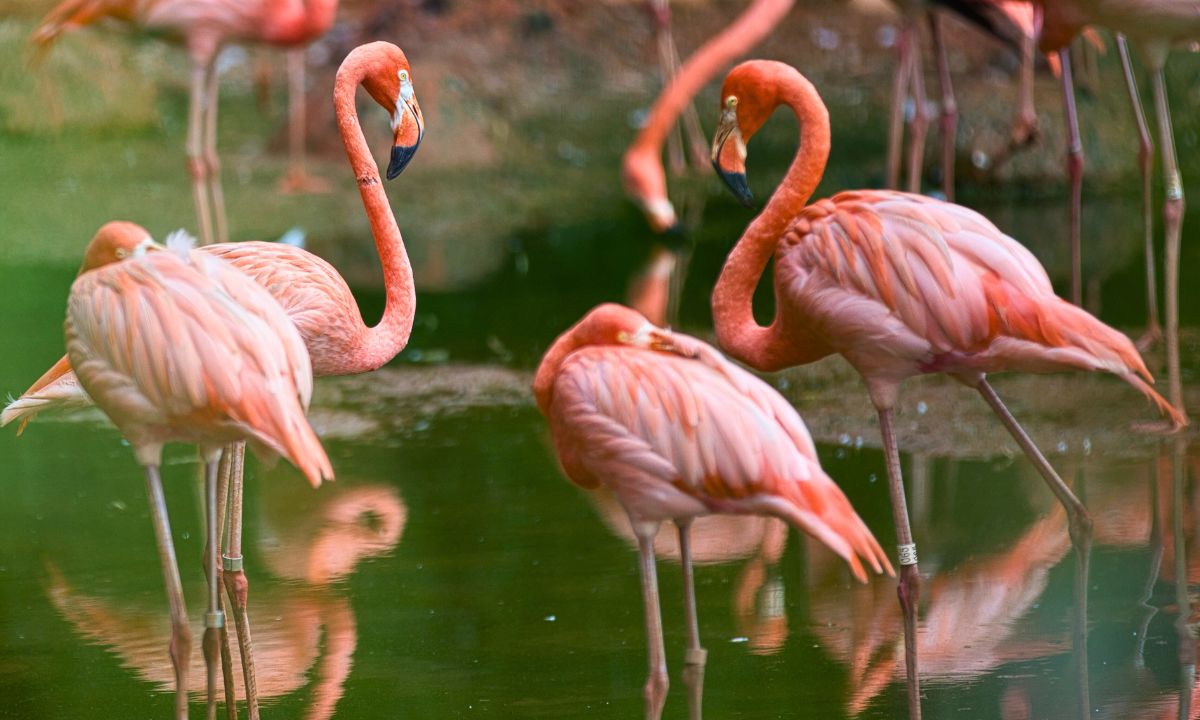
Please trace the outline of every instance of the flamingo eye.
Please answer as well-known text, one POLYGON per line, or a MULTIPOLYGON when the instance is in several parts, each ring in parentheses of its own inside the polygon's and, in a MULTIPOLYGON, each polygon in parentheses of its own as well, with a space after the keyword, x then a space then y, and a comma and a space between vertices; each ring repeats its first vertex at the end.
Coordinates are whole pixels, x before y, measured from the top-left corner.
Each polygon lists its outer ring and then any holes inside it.
POLYGON ((406 82, 410 79, 407 71, 401 68, 398 73, 399 80, 402 82, 406 82))
POLYGON ((118 259, 123 259, 127 257, 129 253, 128 249, 122 248, 118 248, 115 250, 115 254, 118 259))
POLYGON ((725 104, 727 108, 732 109, 736 108, 738 101, 736 96, 731 95, 725 99, 725 104))

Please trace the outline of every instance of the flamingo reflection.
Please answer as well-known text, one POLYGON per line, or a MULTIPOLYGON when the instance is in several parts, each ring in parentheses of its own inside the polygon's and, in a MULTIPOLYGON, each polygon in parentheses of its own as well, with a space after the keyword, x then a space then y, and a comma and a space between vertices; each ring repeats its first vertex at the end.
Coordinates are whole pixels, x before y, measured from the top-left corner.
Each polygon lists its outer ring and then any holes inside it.
MULTIPOLYGON (((341 484, 325 487, 306 500, 299 511, 285 500, 284 482, 263 482, 265 494, 280 486, 279 502, 263 502, 262 541, 257 549, 264 567, 284 582, 264 583, 263 591, 248 598, 252 613, 260 619, 255 627, 257 687, 260 698, 280 698, 303 689, 312 677, 305 719, 320 720, 331 717, 344 691, 357 643, 357 626, 352 604, 336 583, 345 578, 364 560, 388 553, 399 544, 407 519, 407 509, 397 491, 389 486, 341 484)), ((173 686, 175 672, 161 649, 171 632, 169 618, 139 603, 93 594, 75 586, 56 566, 48 564, 47 594, 53 606, 81 636, 112 651, 128 669, 165 692, 173 686)), ((203 658, 197 648, 192 654, 189 693, 200 698, 204 691, 203 658)), ((239 656, 233 655, 237 694, 244 696, 239 656)), ((189 618, 194 631, 202 626, 202 614, 189 618)))
MULTIPOLYGON (((1071 549, 1065 512, 1058 506, 1031 526, 1003 552, 965 562, 950 572, 935 575, 929 582, 928 604, 917 640, 924 678, 979 676, 1002 664, 1069 651, 1069 637, 1041 639, 1015 638, 1018 623, 1045 591, 1050 571, 1071 549)), ((900 609, 890 599, 890 589, 879 584, 850 589, 848 599, 843 580, 831 581, 826 574, 836 569, 831 558, 813 543, 808 543, 811 626, 825 648, 849 667, 849 687, 853 689, 847 705, 851 715, 858 715, 894 680, 904 681, 905 671, 900 609)))
MULTIPOLYGON (((750 652, 770 656, 781 649, 788 636, 788 624, 784 604, 784 588, 776 568, 785 548, 788 536, 788 525, 777 518, 741 515, 711 515, 695 518, 691 525, 691 558, 694 565, 715 565, 747 560, 735 585, 731 603, 739 634, 747 637, 750 652)), ((601 488, 586 494, 606 527, 632 549, 637 549, 637 541, 626 512, 609 490, 601 488)), ((677 531, 665 525, 660 527, 653 543, 655 556, 678 564, 681 558, 677 531)))

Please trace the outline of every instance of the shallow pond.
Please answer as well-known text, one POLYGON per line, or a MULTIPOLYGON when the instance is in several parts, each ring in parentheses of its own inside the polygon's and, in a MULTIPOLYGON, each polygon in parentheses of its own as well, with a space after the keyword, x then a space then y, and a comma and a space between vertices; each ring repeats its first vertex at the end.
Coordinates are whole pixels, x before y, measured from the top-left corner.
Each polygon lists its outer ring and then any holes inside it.
MULTIPOLYGON (((646 248, 646 230, 605 169, 602 195, 495 237, 485 273, 465 290, 428 292, 418 269, 419 316, 411 345, 397 361, 375 375, 319 381, 313 415, 339 479, 313 492, 291 467, 248 464, 246 558, 265 718, 631 718, 641 714, 646 652, 635 555, 627 522, 611 498, 578 490, 561 476, 528 389, 532 367, 551 339, 597 302, 618 298, 646 248)), ((1188 668, 1194 667, 1197 502, 1191 435, 1164 441, 1130 429, 1152 412, 1131 389, 1104 377, 1002 378, 996 386, 1095 514, 1085 657, 1073 633, 1075 555, 1054 499, 973 393, 936 380, 911 383, 900 407, 901 444, 924 580, 920 645, 926 718, 1020 719, 1196 717, 1188 668), (1081 714, 1076 701, 1086 673, 1091 693, 1081 714)), ((172 706, 167 614, 140 473, 115 431, 93 412, 0 434, 0 718, 167 717, 172 706)), ((905 713, 903 654, 893 580, 856 585, 841 562, 814 541, 771 520, 715 517, 695 524, 700 627, 708 653, 704 709, 711 718, 902 718, 905 713)), ((0 176, 8 222, 0 232, 5 347, 0 353, 0 390, 18 393, 61 353, 64 300, 89 228, 142 202, 158 233, 167 215, 191 217, 176 149, 181 146, 180 97, 173 96, 163 127, 143 134, 83 136, 88 151, 77 159, 75 139, 0 138, 8 173, 0 176), (103 161, 123 149, 124 163, 103 161)), ((831 362, 770 378, 809 418, 822 461, 886 548, 893 536, 878 430, 861 384, 843 364, 831 362)), ((1138 216, 1132 204, 1107 198, 1089 201, 1084 222, 1090 303, 1109 322, 1134 332, 1143 321, 1138 216)), ((346 225, 360 256, 368 252, 352 186, 335 199, 290 200, 242 189, 230 201, 237 231, 268 236, 296 222, 311 223, 322 251, 321 227, 346 225)), ((750 216, 701 180, 702 218, 681 315, 683 328, 705 334, 708 326, 707 296, 722 258, 750 216)), ((202 618, 201 519, 196 461, 188 448, 173 448, 165 465, 168 501, 196 638, 202 618)), ((1003 203, 976 187, 967 200, 1031 246, 1059 282, 1064 277, 1064 209, 1055 201, 1003 203)), ((686 717, 681 668, 685 639, 676 543, 665 530, 657 549, 672 688, 665 716, 686 717)), ((226 183, 266 187, 259 146, 232 143, 226 183)), ((1200 214, 1185 222, 1184 276, 1200 265, 1200 214)), ((203 663, 197 639, 192 663, 193 717, 202 713, 203 663)), ((357 282, 367 318, 377 317, 383 299, 367 282, 357 282)), ((1194 382, 1198 335, 1185 334, 1185 382, 1194 382)), ((1184 324, 1200 324, 1200 305, 1185 280, 1184 324)), ((787 127, 764 145, 787 159, 787 127)), ((402 227, 420 240, 422 209, 402 227)), ((878 154, 877 136, 848 154, 878 154)), ((543 176, 510 180, 535 185, 562 169, 548 166, 543 176)), ((246 111, 229 122, 248 136, 246 111)), ((761 197, 773 176, 752 178, 761 197)), ((444 202, 463 208, 471 189, 444 202)), ((510 182, 493 169, 489 183, 510 182)))

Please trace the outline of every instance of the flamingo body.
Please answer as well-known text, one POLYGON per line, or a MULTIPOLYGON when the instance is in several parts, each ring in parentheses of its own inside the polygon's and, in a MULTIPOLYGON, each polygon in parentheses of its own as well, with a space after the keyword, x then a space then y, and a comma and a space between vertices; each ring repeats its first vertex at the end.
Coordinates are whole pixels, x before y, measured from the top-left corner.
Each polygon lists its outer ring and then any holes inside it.
POLYGON ((83 387, 128 439, 143 465, 159 465, 162 444, 169 441, 194 442, 213 452, 228 443, 246 439, 262 450, 285 456, 315 485, 332 476, 331 465, 303 414, 312 392, 311 365, 299 333, 265 290, 225 263, 190 250, 184 258, 171 251, 124 263, 116 263, 81 275, 72 286, 66 325, 68 355, 83 387))

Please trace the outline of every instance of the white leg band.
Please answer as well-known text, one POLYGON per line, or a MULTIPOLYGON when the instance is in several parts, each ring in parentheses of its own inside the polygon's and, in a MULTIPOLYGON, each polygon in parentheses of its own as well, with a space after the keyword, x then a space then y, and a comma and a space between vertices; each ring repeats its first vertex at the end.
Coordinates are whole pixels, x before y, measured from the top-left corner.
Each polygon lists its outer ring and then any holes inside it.
POLYGON ((915 544, 897 545, 899 563, 901 566, 918 564, 917 552, 915 544))

